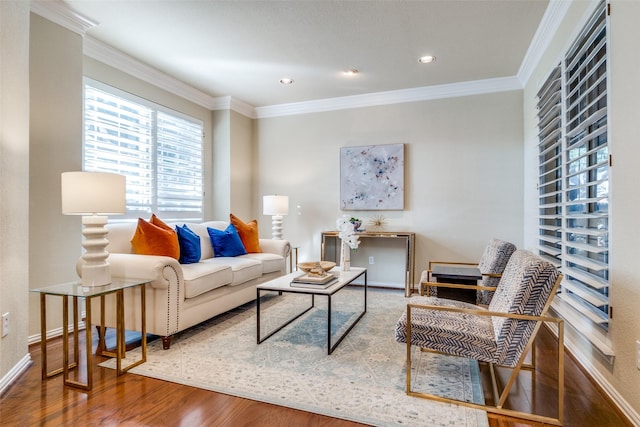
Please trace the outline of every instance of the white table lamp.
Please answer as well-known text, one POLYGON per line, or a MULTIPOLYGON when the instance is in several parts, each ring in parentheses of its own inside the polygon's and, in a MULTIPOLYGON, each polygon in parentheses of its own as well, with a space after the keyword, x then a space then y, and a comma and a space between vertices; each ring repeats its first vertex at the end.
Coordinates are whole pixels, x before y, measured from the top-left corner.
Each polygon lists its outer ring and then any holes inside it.
POLYGON ((82 245, 85 249, 82 259, 82 286, 101 286, 111 283, 111 277, 110 266, 107 259, 109 255, 106 249, 108 242, 106 237, 108 230, 104 227, 108 220, 107 214, 123 214, 126 210, 126 176, 112 173, 92 172, 64 172, 61 176, 61 189, 62 213, 66 215, 82 215, 83 233, 85 238, 82 245))
POLYGON ((282 239, 282 225, 283 215, 287 215, 289 210, 289 201, 288 196, 276 195, 263 196, 263 215, 272 215, 272 238, 278 240, 282 239))

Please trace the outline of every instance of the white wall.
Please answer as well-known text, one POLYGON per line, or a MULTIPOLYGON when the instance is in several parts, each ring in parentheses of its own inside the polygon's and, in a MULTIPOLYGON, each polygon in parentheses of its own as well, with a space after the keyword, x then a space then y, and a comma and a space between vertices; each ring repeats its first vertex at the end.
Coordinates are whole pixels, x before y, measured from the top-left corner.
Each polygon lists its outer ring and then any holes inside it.
MULTIPOLYGON (((31 44, 29 48, 31 67, 29 74, 31 87, 30 158, 29 170, 30 180, 28 190, 30 195, 28 236, 30 241, 29 260, 29 287, 36 288, 78 279, 75 270, 76 261, 82 254, 81 217, 62 215, 60 197, 60 174, 65 171, 82 170, 82 123, 83 75, 133 93, 148 100, 185 113, 203 121, 205 130, 205 175, 205 219, 211 215, 213 195, 213 180, 211 176, 213 119, 211 111, 162 90, 107 65, 83 56, 82 36, 35 14, 31 14, 31 44)), ((36 294, 22 296, 29 299, 29 336, 40 335, 39 310, 39 300, 36 294)), ((48 330, 53 330, 61 326, 61 306, 53 300, 47 307, 48 330)))
POLYGON ((252 219, 255 206, 252 185, 253 181, 254 159, 253 120, 234 111, 228 110, 213 111, 213 170, 211 171, 213 179, 213 195, 211 215, 207 215, 205 219, 222 220, 228 221, 230 212, 247 222, 252 219))
MULTIPOLYGON (((610 298, 614 313, 610 330, 610 336, 615 357, 612 365, 571 328, 567 329, 567 341, 580 360, 616 401, 621 402, 627 412, 631 406, 636 414, 640 413, 640 371, 636 367, 635 341, 640 339, 640 272, 637 268, 637 243, 640 239, 640 228, 638 222, 640 207, 640 194, 638 190, 640 147, 638 140, 640 133, 640 122, 637 117, 640 110, 640 81, 637 74, 640 62, 637 52, 637 42, 640 32, 637 24, 640 20, 640 2, 626 1, 613 1, 610 22, 610 113, 609 117, 610 135, 610 148, 613 159, 613 166, 611 170, 610 225, 610 298)), ((537 123, 535 119, 535 95, 552 68, 560 62, 561 55, 575 38, 593 4, 589 2, 574 2, 563 20, 562 26, 532 76, 524 91, 525 161, 525 246, 534 246, 536 242, 536 215, 537 197, 535 191, 537 172, 537 123)))
POLYGON ((26 304, 28 289, 28 233, 29 201, 28 197, 29 173, 29 2, 9 1, 0 1, 0 27, 2 31, 0 41, 0 124, 0 313, 10 313, 10 333, 0 339, 0 392, 4 389, 19 372, 27 366, 30 360, 27 343, 28 308, 26 304))
MULTIPOLYGON (((290 196, 290 214, 284 218, 284 237, 300 248, 300 260, 320 259, 320 231, 335 229, 335 221, 341 213, 339 202, 340 181, 339 158, 340 147, 363 145, 405 143, 405 209, 401 211, 384 211, 348 212, 363 219, 366 228, 367 220, 378 214, 384 215, 388 222, 387 230, 411 231, 417 233, 416 268, 417 278, 429 259, 478 260, 488 240, 493 237, 509 240, 521 247, 523 234, 522 159, 522 95, 520 91, 500 93, 330 112, 261 119, 256 124, 257 160, 256 195, 277 193, 290 196)), ((402 271, 402 264, 382 268, 370 281, 385 283, 398 281, 397 271, 402 271)), ((261 218, 260 235, 268 237, 270 218, 255 212, 261 218)), ((377 259, 384 260, 390 254, 379 251, 377 259)))
MULTIPOLYGON (((62 216, 60 196, 60 173, 66 171, 81 170, 82 142, 82 40, 81 36, 32 13, 31 17, 30 62, 31 106, 30 110, 29 219, 29 284, 32 289, 77 279, 75 272, 75 263, 82 252, 81 243, 82 239, 80 217, 62 216)), ((30 335, 40 334, 38 294, 30 294, 29 314, 30 320, 29 329, 30 335)), ((61 304, 55 300, 48 305, 47 318, 48 326, 52 329, 61 327, 61 304)))

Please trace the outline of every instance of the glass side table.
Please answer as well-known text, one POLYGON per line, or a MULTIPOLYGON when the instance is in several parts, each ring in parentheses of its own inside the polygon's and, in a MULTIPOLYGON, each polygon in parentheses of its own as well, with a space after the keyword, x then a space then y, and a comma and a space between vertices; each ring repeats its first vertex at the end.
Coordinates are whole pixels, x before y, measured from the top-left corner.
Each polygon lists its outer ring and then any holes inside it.
POLYGON ((146 324, 145 285, 150 281, 143 279, 129 279, 113 278, 113 283, 103 286, 89 287, 83 286, 80 281, 71 282, 29 290, 40 295, 42 378, 44 380, 63 373, 64 385, 91 391, 93 383, 91 309, 91 298, 100 297, 101 320, 100 325, 100 341, 97 347, 101 355, 115 356, 117 361, 116 368, 117 375, 121 375, 132 368, 145 362, 147 357, 146 324), (124 289, 140 288, 141 314, 141 336, 142 358, 123 368, 122 361, 126 355, 124 311, 124 289), (49 372, 47 368, 47 355, 46 296, 62 296, 63 322, 62 326, 63 336, 63 367, 49 372), (84 298, 87 303, 85 324, 86 334, 86 383, 71 379, 69 375, 70 370, 79 366, 78 314, 79 310, 78 306, 79 298, 84 298), (105 297, 110 294, 115 294, 116 300, 116 351, 112 353, 101 350, 107 348, 104 342, 105 332, 105 297), (73 316, 74 355, 73 362, 69 363, 69 298, 72 298, 73 316))

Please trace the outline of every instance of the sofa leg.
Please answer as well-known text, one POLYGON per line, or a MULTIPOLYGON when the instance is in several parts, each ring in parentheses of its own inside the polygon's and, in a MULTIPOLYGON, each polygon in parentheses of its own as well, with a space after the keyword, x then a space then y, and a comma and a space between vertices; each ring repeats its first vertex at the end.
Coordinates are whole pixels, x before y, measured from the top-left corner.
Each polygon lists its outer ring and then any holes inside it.
POLYGON ((173 335, 169 336, 162 337, 163 346, 163 350, 167 350, 170 348, 171 342, 173 335))
MULTIPOLYGON (((98 342, 95 353, 96 355, 100 355, 106 350, 105 338, 101 333, 101 327, 98 325, 95 326, 97 332, 98 342)), ((106 330, 105 328, 105 332, 106 334, 106 330)))

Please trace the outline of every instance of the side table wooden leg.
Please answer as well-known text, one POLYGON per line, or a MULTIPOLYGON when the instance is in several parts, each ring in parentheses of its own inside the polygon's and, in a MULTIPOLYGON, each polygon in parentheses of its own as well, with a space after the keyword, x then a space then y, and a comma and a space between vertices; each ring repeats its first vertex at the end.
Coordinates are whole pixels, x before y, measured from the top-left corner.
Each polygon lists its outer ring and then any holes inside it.
POLYGON ((98 345, 97 344, 96 355, 106 356, 105 352, 107 351, 106 343, 106 339, 105 334, 106 336, 105 319, 105 296, 101 294, 100 299, 100 325, 98 326, 99 330, 98 345))
POLYGON ((92 339, 91 316, 91 299, 87 297, 86 301, 86 305, 85 309, 86 313, 85 326, 86 338, 86 356, 87 378, 87 389, 90 390, 92 389, 93 378, 92 351, 92 339))
POLYGON ((142 338, 141 336, 142 342, 142 356, 141 363, 146 362, 147 356, 147 344, 146 321, 146 284, 142 284, 140 287, 141 291, 141 316, 142 316, 141 320, 142 338))
POLYGON ((116 351, 116 367, 117 375, 121 375, 123 373, 122 368, 122 364, 123 352, 125 344, 124 335, 124 320, 123 297, 124 290, 118 290, 116 293, 116 351))
POLYGON ((73 300, 73 319, 74 325, 73 323, 74 351, 74 363, 76 367, 79 362, 79 331, 78 327, 79 321, 79 314, 78 297, 74 295, 73 300))
MULTIPOLYGON (((90 300, 86 300, 89 302, 86 306, 86 317, 85 321, 86 333, 86 344, 85 348, 86 358, 86 368, 87 374, 86 379, 86 383, 76 380, 69 379, 69 371, 70 367, 68 364, 69 339, 68 328, 68 296, 63 296, 63 367, 64 377, 63 379, 64 385, 77 388, 84 390, 91 390, 93 377, 92 354, 91 312, 91 307, 90 300)), ((73 297, 74 320, 76 323, 74 326, 74 348, 77 352, 75 357, 79 357, 79 341, 77 321, 79 309, 78 304, 78 296, 73 297)), ((71 365, 77 365, 77 362, 71 365)))
POLYGON ((46 294, 41 292, 40 297, 40 314, 41 336, 41 376, 42 380, 47 379, 49 376, 47 370, 47 339, 46 316, 46 294))
MULTIPOLYGON (((126 327, 124 317, 124 290, 119 291, 117 294, 117 322, 118 326, 117 330, 118 340, 118 345, 122 348, 116 350, 117 355, 117 375, 121 375, 133 368, 147 361, 147 346, 146 323, 146 284, 140 284, 141 312, 141 358, 135 362, 129 363, 125 368, 120 360, 126 358, 126 352, 125 333, 126 327)), ((136 290, 131 289, 132 293, 136 290)))
POLYGON ((62 310, 63 322, 62 320, 63 336, 63 368, 62 366, 63 374, 63 381, 65 385, 69 379, 69 367, 68 365, 69 361, 68 352, 69 348, 68 317, 68 296, 62 296, 62 303, 63 305, 62 310))

